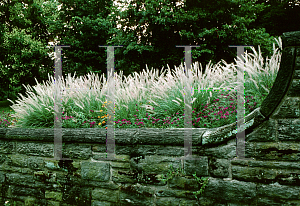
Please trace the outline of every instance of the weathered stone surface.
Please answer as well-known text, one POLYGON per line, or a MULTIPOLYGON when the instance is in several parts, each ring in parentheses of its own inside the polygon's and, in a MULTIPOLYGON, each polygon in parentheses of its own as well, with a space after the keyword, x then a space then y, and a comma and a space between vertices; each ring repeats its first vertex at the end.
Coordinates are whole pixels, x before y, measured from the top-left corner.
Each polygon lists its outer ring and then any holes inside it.
POLYGON ((255 143, 248 143, 249 148, 247 153, 248 155, 257 159, 264 160, 270 160, 289 161, 299 161, 300 159, 300 144, 298 143, 292 144, 288 143, 276 142, 259 142, 255 143))
POLYGON ((117 183, 136 183, 137 181, 136 177, 137 175, 136 173, 131 171, 125 170, 112 170, 112 180, 117 183))
POLYGON ((6 179, 5 173, 1 172, 0 173, 0 182, 1 184, 5 182, 5 177, 6 179))
POLYGON ((7 163, 7 165, 9 165, 17 167, 21 167, 25 168, 27 167, 34 170, 40 170, 44 168, 44 163, 43 158, 39 157, 35 157, 31 156, 31 157, 20 155, 11 155, 10 157, 6 159, 7 163))
MULTIPOLYGON (((7 191, 9 199, 10 198, 18 196, 23 196, 27 197, 30 196, 34 196, 38 198, 45 198, 44 193, 38 188, 27 188, 23 186, 16 185, 10 185, 7 191)), ((25 199, 27 199, 26 197, 25 199)))
POLYGON ((254 201, 256 197, 256 184, 251 182, 244 182, 235 180, 227 181, 221 181, 217 179, 209 177, 209 181, 210 180, 203 194, 203 196, 208 197, 215 200, 220 201, 220 200, 227 201, 233 200, 239 202, 244 203, 248 203, 254 201))
MULTIPOLYGON (((296 64, 295 67, 296 68, 298 68, 298 70, 295 70, 294 77, 294 79, 300 79, 300 64, 296 64)), ((299 54, 299 56, 300 56, 300 55, 299 54)))
POLYGON ((65 202, 70 205, 91 205, 91 197, 92 189, 90 188, 83 188, 79 186, 67 186, 65 189, 64 193, 63 191, 63 196, 64 202, 65 202))
POLYGON ((141 158, 132 158, 130 164, 131 162, 131 167, 145 174, 159 174, 159 173, 168 171, 170 163, 171 164, 172 164, 174 169, 180 168, 181 166, 181 162, 179 159, 171 158, 173 157, 154 156, 146 156, 145 158, 139 157, 141 158))
POLYGON ((71 158, 71 160, 50 159, 54 157, 54 129, 36 129, 0 128, 0 204, 4 205, 5 200, 18 205, 47 205, 62 206, 81 205, 106 206, 137 205, 141 206, 196 205, 211 206, 286 205, 293 206, 300 205, 300 86, 300 32, 284 33, 283 54, 279 72, 270 93, 260 107, 245 117, 245 158, 241 156, 237 157, 238 146, 236 136, 236 123, 213 129, 192 128, 192 155, 185 156, 184 139, 184 129, 115 129, 115 154, 113 159, 107 159, 106 134, 106 129, 62 129, 63 157, 71 158), (196 173, 197 178, 192 175, 196 173), (197 195, 193 193, 202 192, 197 195))
POLYGON ((153 205, 154 201, 153 199, 154 191, 153 189, 149 187, 143 186, 137 183, 136 185, 127 185, 127 184, 121 187, 120 188, 120 201, 121 205, 131 204, 140 205, 153 205))
POLYGON ((78 159, 82 159, 86 160, 90 158, 92 155, 92 153, 91 146, 87 145, 67 144, 63 147, 63 157, 67 158, 78 159))
POLYGON ((268 121, 264 121, 260 126, 256 127, 252 133, 246 136, 246 141, 251 142, 258 142, 256 141, 263 142, 271 142, 276 141, 276 132, 274 129, 274 125, 276 124, 275 120, 271 120, 271 119, 268 121))
POLYGON ((45 197, 46 199, 50 199, 58 201, 62 201, 62 196, 63 196, 62 192, 47 191, 45 191, 45 197))
POLYGON ((236 141, 237 140, 233 139, 227 142, 227 143, 212 147, 201 147, 196 149, 199 150, 195 152, 195 154, 200 155, 204 155, 211 156, 222 159, 227 159, 234 158, 236 155, 236 141))
MULTIPOLYGON (((297 97, 300 90, 300 80, 298 79, 293 79, 293 80, 287 94, 287 96, 292 97, 297 97)), ((298 110, 298 114, 299 116, 299 112, 298 110)))
POLYGON ((226 178, 228 177, 229 173, 229 169, 230 161, 226 159, 221 159, 211 158, 209 164, 209 168, 211 168, 209 172, 213 177, 226 178))
POLYGON ((82 162, 81 167, 81 176, 83 179, 97 181, 107 181, 109 180, 110 172, 110 168, 109 163, 93 162, 82 162))
POLYGON ((96 189, 92 191, 92 198, 96 200, 99 200, 111 202, 117 202, 118 196, 119 196, 119 192, 114 190, 100 189, 96 189))
POLYGON ((299 118, 300 116, 300 103, 299 98, 297 98, 287 97, 283 102, 278 105, 278 109, 275 110, 272 116, 273 119, 293 118, 299 118))
POLYGON ((189 205, 194 206, 198 205, 197 201, 193 200, 187 200, 183 198, 158 198, 156 202, 156 205, 159 206, 170 206, 174 205, 187 206, 189 205))
POLYGON ((0 165, 4 163, 6 161, 7 157, 8 156, 4 154, 0 154, 0 165))
POLYGON ((0 140, 0 147, 1 153, 7 154, 8 153, 13 153, 15 146, 16 145, 12 142, 0 140))
POLYGON ((41 143, 22 143, 20 142, 16 144, 16 152, 20 154, 24 154, 37 156, 48 157, 53 157, 53 151, 54 145, 50 143, 49 144, 41 143))
POLYGON ((92 201, 92 206, 112 206, 115 204, 110 202, 97 201, 92 201))
POLYGON ((266 197, 262 197, 258 199, 257 204, 258 205, 275 206, 280 206, 284 205, 289 206, 295 206, 300 204, 300 201, 296 200, 282 200, 278 198, 274 199, 271 199, 266 197))
POLYGON ((271 199, 281 199, 283 203, 284 200, 298 200, 299 202, 299 194, 300 190, 299 186, 291 186, 281 185, 278 183, 268 185, 260 184, 257 185, 257 194, 263 197, 267 197, 271 199))
POLYGON ((279 119, 278 122, 278 140, 281 141, 295 141, 299 142, 300 140, 300 119, 279 119))
POLYGON ((208 176, 208 160, 207 156, 200 156, 198 157, 194 156, 194 158, 198 158, 195 160, 189 159, 185 159, 183 160, 184 164, 184 170, 186 174, 186 175, 190 175, 190 176, 196 172, 197 176, 208 176))

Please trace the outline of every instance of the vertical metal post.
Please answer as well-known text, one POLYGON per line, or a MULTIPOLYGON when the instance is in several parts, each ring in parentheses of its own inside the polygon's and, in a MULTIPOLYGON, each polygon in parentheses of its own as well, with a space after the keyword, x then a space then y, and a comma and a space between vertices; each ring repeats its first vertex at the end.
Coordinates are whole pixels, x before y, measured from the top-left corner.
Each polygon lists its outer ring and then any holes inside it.
POLYGON ((114 96, 115 92, 114 73, 114 47, 124 47, 122 46, 98 46, 101 47, 107 47, 107 84, 108 84, 107 97, 106 101, 108 105, 107 108, 107 116, 108 114, 107 121, 107 130, 106 137, 107 157, 105 158, 100 158, 96 160, 111 160, 115 159, 115 145, 114 124, 114 117, 115 111, 114 113, 115 104, 114 106, 115 101, 114 96))
POLYGON ((199 160, 202 158, 192 158, 192 129, 193 131, 192 124, 192 115, 191 94, 191 84, 190 86, 189 81, 191 74, 191 68, 192 60, 191 47, 201 47, 199 46, 193 45, 189 45, 187 46, 175 46, 178 47, 184 47, 185 49, 185 77, 184 86, 185 84, 184 91, 184 101, 185 105, 184 112, 184 149, 185 157, 183 158, 187 158, 190 160, 199 160))
POLYGON ((55 53, 55 71, 54 100, 54 113, 55 111, 54 119, 54 158, 48 158, 51 160, 72 160, 69 158, 62 158, 62 126, 61 103, 62 101, 60 89, 59 78, 62 78, 62 70, 61 51, 61 47, 71 47, 69 46, 52 46, 50 47, 54 47, 55 53))
MULTIPOLYGON (((240 159, 249 159, 253 160, 250 158, 245 158, 245 112, 244 87, 244 77, 245 73, 244 68, 238 68, 237 75, 237 82, 241 83, 242 84, 238 85, 237 94, 237 130, 236 139, 237 143, 236 150, 237 158, 240 159)), ((244 47, 252 47, 252 45, 229 45, 229 47, 237 47, 237 56, 241 59, 243 59, 241 54, 244 54, 244 47)), ((245 64, 245 60, 243 60, 244 62, 245 64)))

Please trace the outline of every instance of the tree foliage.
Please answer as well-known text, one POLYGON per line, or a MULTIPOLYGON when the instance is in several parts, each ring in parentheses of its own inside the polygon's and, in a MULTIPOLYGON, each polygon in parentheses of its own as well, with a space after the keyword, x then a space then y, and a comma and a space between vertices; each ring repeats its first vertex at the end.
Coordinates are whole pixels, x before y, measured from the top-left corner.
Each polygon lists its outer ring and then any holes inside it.
POLYGON ((46 4, 38 0, 16 1, 7 0, 7 1, 0 5, 0 11, 2 15, 1 21, 0 44, 1 49, 0 62, 0 73, 2 93, 0 97, 5 98, 16 99, 16 95, 20 93, 24 94, 26 90, 21 84, 25 84, 35 85, 34 77, 39 81, 46 78, 48 73, 53 74, 53 68, 49 67, 53 62, 48 54, 50 50, 46 48, 47 43, 51 35, 49 35, 47 22, 52 19, 55 20, 55 9, 57 6, 54 1, 48 1, 46 4))
MULTIPOLYGON (((110 16, 111 21, 117 21, 119 14, 124 21, 121 22, 122 29, 107 43, 125 45, 124 50, 116 50, 116 59, 122 59, 117 66, 124 68, 134 67, 138 71, 145 68, 145 64, 159 69, 168 63, 171 68, 175 65, 178 65, 184 61, 184 49, 174 47, 177 45, 200 45, 200 48, 192 48, 192 56, 193 62, 198 61, 205 65, 211 60, 215 64, 222 59, 231 63, 237 54, 236 48, 229 48, 228 45, 254 45, 256 49, 260 45, 263 55, 270 55, 272 50, 272 42, 275 42, 274 37, 265 32, 264 28, 248 29, 248 25, 256 19, 254 13, 258 13, 264 10, 267 6, 249 1, 231 0, 225 0, 221 1, 215 0, 194 0, 186 1, 184 5, 176 6, 176 1, 166 0, 158 0, 154 1, 150 0, 132 0, 127 10, 110 16), (145 35, 141 34, 144 27, 146 30, 145 35), (138 36, 142 35, 141 41, 138 43, 138 36), (138 26, 132 30, 129 26, 138 26), (206 41, 201 41, 202 37, 206 41)), ((252 51, 248 47, 247 51, 252 51)))
POLYGON ((106 41, 109 37, 108 33, 112 26, 113 22, 109 22, 106 18, 110 12, 110 8, 112 5, 112 1, 101 0, 103 1, 95 0, 60 0, 62 6, 59 15, 60 21, 53 30, 57 32, 60 45, 68 45, 72 47, 68 48, 63 48, 62 56, 63 68, 63 73, 74 73, 75 71, 78 76, 86 74, 90 71, 94 71, 100 73, 106 73, 107 68, 106 65, 107 56, 105 48, 101 48, 97 47, 106 45, 106 41))
POLYGON ((4 99, 8 98, 15 99, 18 93, 24 94, 26 90, 22 85, 36 85, 35 78, 40 82, 49 78, 47 74, 54 75, 54 55, 49 58, 49 53, 54 52, 54 49, 46 47, 49 41, 57 41, 56 36, 64 43, 71 46, 71 48, 63 48, 62 57, 63 77, 70 71, 79 71, 79 73, 84 73, 82 67, 90 64, 97 65, 95 59, 104 62, 103 58, 107 59, 104 51, 101 52, 102 56, 98 56, 100 52, 96 53, 91 52, 91 46, 105 43, 107 36, 106 34, 109 27, 103 16, 107 16, 109 12, 106 8, 108 1, 72 1, 77 12, 68 11, 68 7, 72 2, 66 1, 68 3, 54 1, 36 0, 12 1, 8 0, 3 4, 1 4, 0 12, 2 13, 0 32, 1 53, 0 60, 1 79, 4 79, 1 83, 2 92, 1 97, 4 99), (73 49, 67 57, 72 58, 72 64, 65 60, 64 50, 69 50, 73 49), (68 29, 71 23, 78 32, 68 29), (61 12, 58 7, 61 3, 65 3, 61 12), (90 60, 89 56, 93 56, 94 60, 90 60), (80 58, 77 65, 75 61, 80 58), (93 26, 94 30, 91 30, 93 26), (12 96, 6 95, 11 94, 12 96))
MULTIPOLYGON (((25 92, 22 84, 35 85, 34 77, 39 81, 48 79, 47 74, 54 75, 54 59, 47 55, 55 50, 47 47, 49 41, 53 41, 59 45, 68 45, 72 47, 62 49, 62 63, 63 75, 76 72, 78 76, 83 75, 91 71, 107 75, 106 62, 107 54, 105 48, 99 48, 98 45, 120 45, 124 47, 115 49, 115 72, 123 71, 124 76, 144 70, 146 63, 149 68, 153 67, 160 70, 168 64, 172 69, 184 62, 184 48, 176 47, 176 45, 200 45, 200 47, 192 47, 192 62, 199 61, 204 66, 210 61, 216 63, 223 59, 229 63, 235 60, 237 52, 236 48, 229 48, 228 45, 254 45, 257 50, 259 44, 264 56, 271 56, 273 39, 286 31, 299 30, 289 14, 297 10, 289 8, 285 2, 279 4, 257 0, 185 0, 181 5, 179 1, 163 0, 132 0, 125 11, 118 10, 111 1, 83 0, 23 0, 19 1, 5 0, 0 6, 1 17, 0 32, 0 78, 4 80, 0 82, 1 90, 14 90, 15 94, 25 92), (286 25, 286 20, 294 26, 281 28, 286 25), (121 28, 117 28, 117 23, 121 23, 121 28)), ((245 49, 251 51, 249 47, 245 49)))
MULTIPOLYGON (((248 26, 251 28, 255 28, 260 27, 265 28, 267 32, 271 35, 275 36, 279 36, 285 32, 296 31, 300 31, 300 25, 298 19, 300 19, 300 4, 299 0, 274 0, 269 2, 266 4, 270 5, 257 15, 257 19, 248 26)), ((257 0, 255 4, 260 4, 266 0, 257 0)))

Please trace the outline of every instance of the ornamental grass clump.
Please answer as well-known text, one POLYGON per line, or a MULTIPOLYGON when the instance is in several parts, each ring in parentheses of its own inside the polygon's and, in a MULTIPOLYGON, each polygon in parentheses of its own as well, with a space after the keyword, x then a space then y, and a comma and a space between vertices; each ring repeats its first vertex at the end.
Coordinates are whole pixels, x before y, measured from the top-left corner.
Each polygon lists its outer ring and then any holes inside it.
MULTIPOLYGON (((213 128, 236 122, 237 110, 236 88, 242 83, 236 81, 237 67, 245 69, 245 115, 247 115, 259 106, 268 94, 275 80, 279 67, 281 55, 277 50, 273 42, 273 56, 264 63, 259 48, 259 56, 252 47, 254 54, 244 53, 245 65, 241 58, 235 59, 236 64, 228 64, 223 60, 224 66, 219 63, 214 66, 206 65, 206 73, 202 75, 202 64, 199 72, 199 64, 194 63, 192 69, 187 77, 184 72, 184 68, 182 64, 174 70, 172 76, 168 65, 168 73, 164 76, 165 70, 160 77, 157 70, 153 73, 145 70, 140 74, 135 73, 122 80, 122 70, 120 76, 115 72, 115 92, 114 97, 115 101, 113 107, 115 111, 114 128, 184 128, 184 96, 186 83, 192 87, 192 125, 196 128, 213 128), (209 90, 205 88, 230 88, 230 90, 209 90)), ((108 80, 102 75, 100 79, 97 75, 90 73, 85 76, 77 78, 68 75, 66 79, 62 78, 58 79, 57 84, 61 91, 62 103, 62 128, 107 128, 107 118, 112 118, 107 115, 107 106, 113 103, 106 100, 108 80)), ((36 86, 24 86, 27 91, 27 97, 21 96, 11 107, 15 112, 14 116, 19 122, 9 127, 54 128, 54 78, 48 74, 49 80, 41 84, 37 82, 36 86)), ((281 49, 281 37, 277 42, 281 49)))

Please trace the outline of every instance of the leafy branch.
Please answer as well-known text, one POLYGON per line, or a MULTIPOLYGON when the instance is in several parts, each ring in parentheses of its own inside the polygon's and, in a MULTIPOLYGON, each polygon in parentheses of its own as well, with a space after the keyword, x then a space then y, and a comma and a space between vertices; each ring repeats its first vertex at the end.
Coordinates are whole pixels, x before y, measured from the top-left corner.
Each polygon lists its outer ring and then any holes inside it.
POLYGON ((206 178, 202 177, 200 178, 196 176, 196 171, 195 174, 193 174, 194 177, 200 185, 202 185, 199 191, 195 192, 192 193, 194 194, 196 199, 198 198, 197 195, 202 194, 204 190, 208 183, 208 179, 209 181, 208 177, 206 178))

